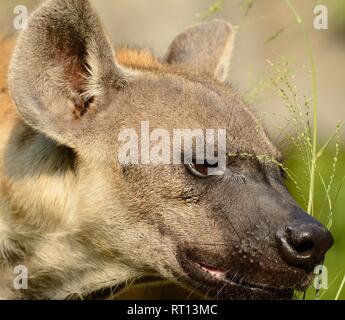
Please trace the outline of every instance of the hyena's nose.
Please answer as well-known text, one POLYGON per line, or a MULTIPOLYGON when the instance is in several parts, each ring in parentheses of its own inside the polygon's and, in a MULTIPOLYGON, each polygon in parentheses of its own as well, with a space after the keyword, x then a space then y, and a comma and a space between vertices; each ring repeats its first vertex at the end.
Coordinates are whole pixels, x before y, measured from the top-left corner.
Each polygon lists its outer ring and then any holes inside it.
POLYGON ((283 231, 278 231, 277 237, 280 244, 283 257, 286 262, 292 265, 306 269, 312 269, 323 260, 326 252, 330 249, 333 244, 333 238, 330 232, 323 226, 319 223, 301 222, 286 227, 283 231))

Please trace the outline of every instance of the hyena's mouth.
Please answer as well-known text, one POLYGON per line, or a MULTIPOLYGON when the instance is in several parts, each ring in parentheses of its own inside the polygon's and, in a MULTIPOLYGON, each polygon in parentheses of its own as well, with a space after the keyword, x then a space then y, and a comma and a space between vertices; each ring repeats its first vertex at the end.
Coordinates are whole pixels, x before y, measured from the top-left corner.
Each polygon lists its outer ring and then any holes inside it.
POLYGON ((227 299, 276 299, 289 300, 293 298, 294 291, 292 288, 276 287, 263 283, 254 283, 247 281, 243 275, 237 274, 231 274, 224 268, 211 266, 204 263, 201 263, 185 255, 180 261, 186 275, 187 275, 188 279, 186 279, 193 287, 198 288, 201 292, 205 292, 216 298, 227 299))

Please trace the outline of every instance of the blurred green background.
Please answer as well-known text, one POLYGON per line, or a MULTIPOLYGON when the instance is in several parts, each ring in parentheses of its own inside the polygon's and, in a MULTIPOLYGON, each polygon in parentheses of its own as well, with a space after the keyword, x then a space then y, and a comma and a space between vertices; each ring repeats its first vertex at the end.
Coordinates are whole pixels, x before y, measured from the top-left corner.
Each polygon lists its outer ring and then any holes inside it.
MULTIPOLYGON (((273 61, 280 56, 285 56, 293 63, 294 79, 299 95, 311 96, 306 53, 302 34, 294 22, 294 18, 283 0, 229 0, 219 1, 221 10, 214 12, 209 16, 205 13, 216 0, 163 0, 92 0, 100 15, 114 43, 118 44, 125 43, 153 48, 157 55, 162 56, 174 36, 188 26, 200 21, 200 17, 206 19, 221 18, 231 22, 239 28, 229 80, 246 95, 262 80, 270 76, 271 71, 266 59, 273 61)), ((327 0, 323 1, 307 0, 300 1, 294 0, 296 7, 303 20, 310 37, 316 62, 319 100, 318 143, 320 147, 335 130, 336 122, 345 120, 345 4, 344 0, 327 0), (313 24, 315 4, 324 3, 329 11, 329 30, 315 30, 313 24)), ((332 229, 335 239, 335 245, 327 256, 326 261, 331 285, 321 299, 334 299, 345 272, 345 187, 339 192, 333 212, 334 216, 332 229)), ((278 127, 282 126, 286 112, 281 99, 268 90, 262 90, 252 102, 252 107, 258 115, 266 114, 264 120, 273 140, 279 136, 278 127)), ((136 287, 125 292, 120 298, 166 298, 191 298, 195 296, 189 292, 171 284, 136 287)), ((0 33, 15 32, 12 25, 14 15, 13 10, 16 5, 27 5, 30 11, 41 1, 35 0, 1 0, 0 5, 0 33)), ((285 155, 288 164, 298 175, 301 185, 305 185, 305 177, 303 173, 301 160, 285 140, 283 151, 288 150, 285 155)), ((331 196, 334 196, 345 174, 345 135, 342 131, 340 148, 334 186, 331 196)), ((335 150, 331 144, 318 166, 322 171, 326 180, 330 175, 335 150)), ((317 178, 316 209, 321 207, 325 196, 321 183, 317 178)), ((320 212, 320 220, 325 223, 327 219, 328 211, 320 212)), ((315 299, 311 289, 306 298, 315 299)), ((345 287, 339 298, 345 300, 345 287)))

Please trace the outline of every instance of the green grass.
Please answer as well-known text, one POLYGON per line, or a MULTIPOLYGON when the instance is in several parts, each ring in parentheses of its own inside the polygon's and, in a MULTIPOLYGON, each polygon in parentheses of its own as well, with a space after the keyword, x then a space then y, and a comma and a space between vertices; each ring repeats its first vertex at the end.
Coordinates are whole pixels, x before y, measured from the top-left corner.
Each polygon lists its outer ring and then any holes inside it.
MULTIPOLYGON (((340 286, 345 274, 345 214, 344 210, 345 206, 345 188, 342 188, 338 194, 338 190, 345 174, 345 147, 339 151, 339 159, 336 171, 336 181, 332 195, 332 199, 337 196, 333 210, 333 221, 331 229, 335 242, 333 247, 326 256, 325 265, 328 270, 328 277, 329 289, 320 292, 320 299, 335 299, 340 286)), ((314 202, 315 213, 315 217, 325 224, 328 222, 329 212, 327 205, 324 204, 327 200, 324 188, 320 179, 317 179, 315 186, 314 202)), ((318 164, 318 170, 324 173, 325 176, 330 176, 332 172, 332 165, 335 151, 334 148, 327 148, 324 153, 322 160, 318 164)), ((305 178, 304 169, 304 165, 300 158, 287 160, 286 165, 295 172, 302 187, 308 187, 308 182, 305 178)), ((288 185, 289 189, 296 199, 300 199, 299 195, 293 183, 289 180, 288 185)), ((315 299, 315 290, 309 289, 305 298, 310 299, 315 299)), ((344 287, 338 298, 344 300, 345 298, 345 289, 344 287)), ((299 200, 301 205, 303 206, 302 200, 299 200)))
MULTIPOLYGON (((345 177, 345 172, 341 172, 339 166, 339 159, 345 159, 344 155, 340 155, 340 135, 342 131, 343 125, 337 124, 335 134, 319 147, 318 134, 318 100, 316 67, 313 50, 310 40, 302 19, 296 9, 292 1, 285 0, 286 3, 293 15, 304 39, 306 53, 310 71, 311 93, 311 97, 309 100, 305 98, 305 114, 303 114, 303 109, 296 98, 296 90, 290 90, 290 95, 280 92, 285 104, 289 111, 291 118, 301 125, 297 131, 297 140, 292 140, 295 144, 300 161, 294 164, 285 164, 289 169, 295 172, 304 167, 303 171, 300 175, 296 174, 292 184, 290 184, 290 191, 296 193, 296 197, 303 195, 303 190, 302 183, 308 190, 307 212, 320 220, 330 229, 332 229, 335 239, 335 245, 332 250, 328 255, 324 265, 328 268, 325 275, 328 283, 328 289, 318 291, 311 289, 302 298, 317 299, 341 299, 343 296, 344 263, 345 259, 344 252, 344 236, 341 232, 344 220, 338 209, 338 204, 343 205, 339 199, 343 199, 343 191, 342 186, 344 181, 341 177, 345 177), (333 139, 335 143, 334 151, 326 154, 326 151, 333 139), (338 181, 339 187, 332 193, 338 176, 340 178, 338 181), (312 115, 310 115, 310 105, 311 103, 312 115), (340 285, 336 282, 340 280, 340 285)), ((288 89, 292 88, 288 77, 284 84, 288 89)))
MULTIPOLYGON (((283 126, 276 128, 278 137, 294 149, 287 154, 289 160, 282 164, 277 163, 286 171, 288 178, 287 187, 303 208, 326 225, 335 234, 335 246, 329 254, 325 264, 328 270, 328 282, 330 286, 329 290, 318 292, 309 289, 305 298, 310 299, 344 299, 345 295, 343 291, 345 270, 345 238, 343 233, 345 221, 345 216, 342 211, 345 195, 343 186, 345 182, 345 150, 341 148, 341 136, 344 124, 337 123, 334 134, 325 141, 319 141, 317 129, 317 95, 313 94, 313 98, 300 94, 297 87, 294 83, 294 77, 293 70, 287 59, 281 57, 275 62, 267 61, 272 68, 272 75, 267 79, 259 81, 258 85, 252 89, 247 96, 249 100, 255 100, 263 92, 271 90, 281 98, 281 106, 274 115, 283 117, 283 126), (287 111, 287 116, 281 116, 284 107, 287 111)), ((260 154, 258 160, 277 162, 260 154)), ((313 72, 309 72, 312 82, 312 93, 314 88, 313 72)))
MULTIPOLYGON (((247 96, 247 100, 252 103, 263 92, 271 90, 282 99, 282 107, 288 111, 288 116, 281 116, 283 109, 278 110, 275 115, 280 116, 286 121, 286 125, 278 128, 278 136, 289 142, 290 146, 294 146, 293 159, 283 164, 278 164, 287 172, 289 189, 307 212, 322 221, 335 234, 335 246, 329 254, 325 263, 328 270, 327 276, 330 289, 322 291, 309 290, 302 298, 313 299, 344 299, 345 275, 345 238, 340 230, 344 230, 345 218, 341 211, 344 204, 344 191, 342 187, 345 182, 345 156, 341 149, 341 135, 345 124, 337 123, 335 133, 324 142, 320 141, 318 134, 318 109, 317 72, 312 45, 302 19, 291 0, 284 0, 291 12, 296 24, 299 28, 304 39, 306 56, 308 63, 308 71, 310 82, 310 94, 300 95, 294 81, 293 71, 287 59, 283 57, 278 58, 276 62, 267 61, 272 68, 272 75, 268 78, 258 82, 247 96)), ((276 162, 265 157, 265 155, 259 155, 260 160, 276 162)), ((276 34, 270 41, 278 37, 276 34)))

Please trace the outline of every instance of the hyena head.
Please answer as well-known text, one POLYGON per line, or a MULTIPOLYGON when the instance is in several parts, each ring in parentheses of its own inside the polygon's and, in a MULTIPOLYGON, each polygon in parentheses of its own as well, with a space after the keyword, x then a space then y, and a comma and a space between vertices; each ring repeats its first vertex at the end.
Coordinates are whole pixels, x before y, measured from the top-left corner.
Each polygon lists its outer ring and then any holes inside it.
MULTIPOLYGON (((303 211, 285 189, 280 155, 256 119, 233 88, 224 83, 235 35, 230 25, 222 21, 214 21, 195 26, 176 37, 163 60, 156 60, 147 52, 120 48, 115 54, 88 0, 52 0, 44 3, 32 16, 26 29, 20 34, 10 67, 9 87, 18 112, 29 126, 52 141, 73 151, 76 158, 75 173, 75 232, 68 235, 85 244, 85 248, 76 253, 125 271, 126 277, 153 275, 177 281, 201 292, 224 298, 291 298, 294 289, 303 289, 309 284, 314 267, 322 261, 326 252, 332 245, 332 236, 321 224, 303 211), (218 129, 226 133, 225 147, 220 147, 221 136, 204 140, 204 147, 211 143, 225 154, 226 168, 217 174, 210 174, 217 164, 195 158, 196 142, 188 144, 183 136, 183 150, 167 146, 171 158, 184 158, 189 145, 192 156, 180 164, 143 162, 142 121, 149 124, 150 130, 161 129, 173 140, 174 129, 218 129), (138 163, 120 162, 119 152, 124 150, 123 132, 137 132, 138 163)), ((149 140, 149 146, 155 150, 168 140, 159 135, 149 140)))

